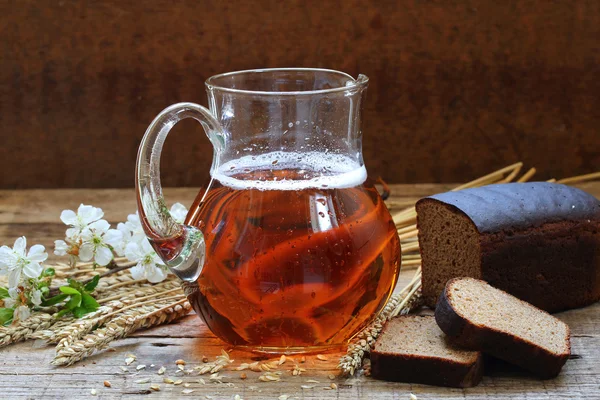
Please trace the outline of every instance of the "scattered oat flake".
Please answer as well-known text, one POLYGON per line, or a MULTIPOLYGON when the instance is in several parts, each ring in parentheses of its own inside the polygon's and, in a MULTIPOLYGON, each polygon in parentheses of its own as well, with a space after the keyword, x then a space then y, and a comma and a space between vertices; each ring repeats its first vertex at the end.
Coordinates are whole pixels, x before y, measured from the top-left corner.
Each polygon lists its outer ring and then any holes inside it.
POLYGON ((190 389, 184 389, 183 391, 182 389, 182 394, 190 394, 194 392, 194 390, 190 389))
POLYGON ((174 381, 173 384, 176 385, 180 385, 184 382, 181 380, 176 380, 178 381, 174 381))
POLYGON ((125 360, 126 365, 128 365, 132 364, 135 360, 135 358, 131 357, 127 357, 125 360))
POLYGON ((318 383, 316 384, 320 383, 319 381, 311 379, 310 379, 305 382, 307 383, 318 383))
POLYGON ((168 384, 172 384, 175 382, 170 378, 164 378, 163 381, 164 383, 168 384))
POLYGON ((323 361, 327 361, 329 359, 323 355, 319 354, 315 357, 319 360, 323 361))
POLYGON ((187 363, 184 360, 180 359, 179 359, 175 361, 176 365, 184 365, 187 363))
POLYGON ((338 387, 336 383, 331 383, 330 388, 334 390, 338 388, 336 387, 338 387))
POLYGON ((203 385, 207 384, 206 383, 204 379, 200 378, 198 381, 198 383, 202 384, 203 385))
POLYGON ((418 400, 418 398, 415 394, 411 393, 410 394, 410 400, 418 400))
POLYGON ((106 380, 103 382, 104 386, 109 388, 111 387, 111 383, 107 380, 106 380))
POLYGON ((191 384, 190 383, 186 383, 182 385, 187 388, 191 386, 191 384))
POLYGON ((150 378, 142 378, 144 379, 139 379, 134 382, 137 384, 145 384, 150 382, 150 378))
POLYGON ((285 355, 281 355, 281 356, 278 362, 278 365, 281 365, 285 363, 286 361, 286 357, 285 355))
POLYGON ((126 367, 122 366, 120 366, 121 371, 124 372, 128 372, 128 369, 126 367))
POLYGON ((301 388, 304 389, 312 389, 316 386, 312 385, 314 386, 308 385, 301 385, 301 388))
POLYGON ((150 366, 151 368, 155 367, 155 364, 151 364, 150 366))
POLYGON ((167 368, 163 366, 158 370, 157 374, 158 372, 158 375, 163 375, 165 373, 166 369, 167 368))
POLYGON ((337 377, 333 374, 329 374, 328 377, 328 378, 332 380, 336 378, 337 377))
POLYGON ((142 364, 141 364, 137 366, 136 369, 138 371, 139 371, 146 368, 146 365, 142 364))
POLYGON ((96 396, 97 394, 97 393, 96 389, 91 389, 90 393, 92 396, 96 396))
POLYGON ((178 364, 177 367, 179 371, 184 371, 184 365, 182 364, 178 364))
POLYGON ((149 387, 153 390, 156 391, 160 391, 160 386, 157 384, 153 384, 149 387))

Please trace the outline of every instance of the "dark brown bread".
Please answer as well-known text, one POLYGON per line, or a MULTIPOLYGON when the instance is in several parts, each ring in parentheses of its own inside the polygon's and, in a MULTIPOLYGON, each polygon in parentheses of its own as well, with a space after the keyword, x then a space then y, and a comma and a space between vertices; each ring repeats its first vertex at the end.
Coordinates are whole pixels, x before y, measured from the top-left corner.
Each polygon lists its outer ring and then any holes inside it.
POLYGON ((427 305, 433 308, 447 281, 452 278, 466 276, 485 280, 491 284, 549 312, 554 312, 590 304, 600 299, 600 202, 592 196, 578 189, 560 184, 535 182, 491 185, 479 188, 441 194, 422 199, 416 205, 422 263, 423 294, 427 305))
POLYGON ((483 371, 482 356, 480 352, 460 349, 451 344, 437 325, 433 316, 413 316, 399 317, 391 320, 386 324, 371 353, 371 374, 375 378, 384 380, 454 387, 471 387, 476 385, 480 382, 483 371))
POLYGON ((469 349, 482 351, 528 370, 543 379, 557 376, 570 354, 570 329, 565 323, 545 312, 505 292, 491 286, 486 282, 471 278, 456 278, 448 282, 435 310, 435 319, 440 328, 456 345, 469 349))

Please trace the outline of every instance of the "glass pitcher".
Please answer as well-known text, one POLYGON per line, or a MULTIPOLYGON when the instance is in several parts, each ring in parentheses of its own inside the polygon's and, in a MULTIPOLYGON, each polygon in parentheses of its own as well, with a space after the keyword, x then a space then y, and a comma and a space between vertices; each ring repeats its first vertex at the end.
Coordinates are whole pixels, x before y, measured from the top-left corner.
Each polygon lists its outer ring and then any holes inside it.
POLYGON ((356 80, 342 72, 319 69, 263 69, 228 73, 211 77, 206 81, 209 109, 193 103, 175 104, 162 111, 147 129, 138 153, 136 182, 139 213, 144 229, 154 248, 167 265, 183 282, 185 293, 197 313, 215 335, 230 344, 264 352, 283 353, 318 351, 342 345, 375 318, 393 291, 399 271, 400 245, 395 226, 385 205, 367 175, 362 156, 361 104, 369 79, 361 74, 356 80), (169 131, 179 120, 192 117, 203 126, 214 148, 210 182, 191 207, 184 224, 178 224, 171 217, 162 194, 159 169, 161 149, 169 131))

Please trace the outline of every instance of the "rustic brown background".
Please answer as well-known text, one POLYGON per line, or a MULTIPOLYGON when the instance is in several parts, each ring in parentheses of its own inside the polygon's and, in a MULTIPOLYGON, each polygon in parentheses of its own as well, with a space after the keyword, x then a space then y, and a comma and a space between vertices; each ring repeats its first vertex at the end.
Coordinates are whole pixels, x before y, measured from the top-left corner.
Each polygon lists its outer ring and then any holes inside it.
MULTIPOLYGON (((463 181, 520 159, 542 171, 539 178, 558 177, 600 170, 600 1, 429 1, 417 0, 395 1, 281 1, 205 0, 140 2, 137 6, 121 1, 0 1, 0 153, 1 187, 127 187, 133 184, 133 170, 138 143, 149 122, 165 106, 182 100, 206 104, 203 81, 211 75, 226 71, 262 67, 312 66, 339 69, 355 76, 362 72, 371 78, 363 127, 365 159, 371 175, 381 175, 390 182, 463 181)), ((199 125, 184 120, 168 139, 163 164, 164 185, 172 186, 200 185, 207 175, 212 150, 199 125)))

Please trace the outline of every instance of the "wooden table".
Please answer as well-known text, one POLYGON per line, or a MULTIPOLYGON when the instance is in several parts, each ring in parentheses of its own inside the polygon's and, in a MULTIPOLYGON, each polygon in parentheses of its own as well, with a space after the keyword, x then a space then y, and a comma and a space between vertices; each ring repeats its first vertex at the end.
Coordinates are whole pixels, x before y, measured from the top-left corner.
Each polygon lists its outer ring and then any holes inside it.
MULTIPOLYGON (((223 383, 211 383, 208 378, 191 375, 175 378, 176 360, 183 359, 190 365, 199 365, 204 355, 213 358, 228 346, 213 336, 196 316, 192 315, 175 324, 138 332, 134 336, 114 343, 111 349, 70 367, 59 368, 49 365, 55 350, 37 342, 20 343, 0 350, 0 399, 68 398, 72 399, 91 398, 91 389, 97 389, 97 398, 137 398, 143 395, 153 398, 196 398, 231 399, 238 395, 244 399, 278 399, 281 395, 302 399, 409 399, 409 394, 414 393, 421 399, 437 398, 442 399, 509 399, 600 398, 600 303, 589 307, 557 314, 571 327, 573 356, 556 380, 539 381, 522 372, 503 364, 493 366, 478 387, 467 389, 454 389, 379 381, 366 377, 348 379, 337 377, 330 381, 328 374, 338 374, 336 366, 340 353, 328 353, 326 362, 309 355, 304 366, 308 371, 300 376, 291 376, 289 361, 281 367, 284 371, 282 382, 269 383, 259 382, 255 372, 248 372, 244 381, 236 371, 222 371, 223 383), (163 365, 168 368, 166 375, 190 384, 187 388, 182 385, 166 385, 156 371, 163 365), (147 377, 161 386, 161 392, 148 391, 149 384, 138 384, 134 382, 147 377), (138 357, 126 373, 120 369, 128 353, 133 353, 138 357), (337 390, 324 390, 333 382, 337 384, 337 390), (134 368, 139 364, 146 364, 146 369, 138 371, 134 368), (103 387, 104 380, 111 381, 112 388, 103 387), (185 389, 195 391, 186 395, 181 392, 185 389), (207 384, 198 383, 201 377, 207 384), (320 383, 310 383, 306 380, 315 380, 320 383)), ((27 235, 28 244, 41 243, 51 250, 55 239, 62 238, 65 228, 59 220, 61 209, 75 209, 81 203, 102 207, 109 222, 116 224, 136 209, 133 190, 29 190, 25 191, 0 191, 0 244, 11 244, 17 236, 27 235)), ((413 201, 425 195, 450 189, 452 185, 421 184, 417 185, 393 185, 391 202, 413 201)), ((165 194, 169 203, 177 201, 190 205, 196 194, 196 189, 166 189, 165 194)), ((235 350, 230 353, 236 364, 257 359, 257 355, 235 350)), ((600 182, 579 185, 600 198, 600 182)), ((400 288, 412 275, 412 269, 401 273, 400 288)))

